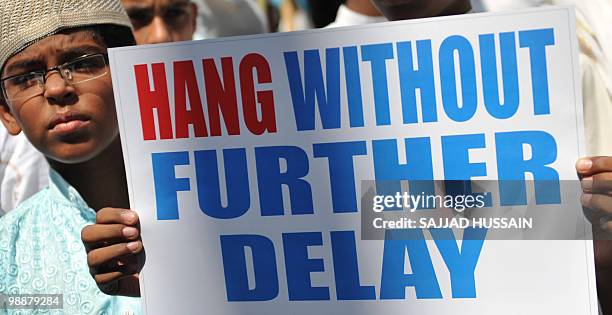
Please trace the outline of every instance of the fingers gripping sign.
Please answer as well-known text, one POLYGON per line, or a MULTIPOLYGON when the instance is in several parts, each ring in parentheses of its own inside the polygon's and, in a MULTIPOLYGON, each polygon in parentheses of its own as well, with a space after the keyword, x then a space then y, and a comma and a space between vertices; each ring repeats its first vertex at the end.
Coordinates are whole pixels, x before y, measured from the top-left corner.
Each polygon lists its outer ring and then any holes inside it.
POLYGON ((576 164, 576 168, 581 182, 582 192, 581 202, 591 221, 594 225, 594 229, 601 229, 607 232, 612 232, 612 157, 593 157, 589 158, 581 158, 576 164))
POLYGON ((600 156, 598 157, 589 157, 579 159, 576 164, 576 169, 581 182, 582 192, 581 201, 585 214, 592 224, 594 241, 595 262, 600 274, 602 270, 612 267, 612 228, 612 157, 600 156))
POLYGON ((140 228, 138 215, 134 211, 116 208, 103 208, 97 212, 95 224, 86 226, 81 233, 82 240, 87 251, 87 262, 91 273, 101 291, 110 295, 140 296, 138 276, 144 264, 145 256, 144 248, 140 236, 140 228))

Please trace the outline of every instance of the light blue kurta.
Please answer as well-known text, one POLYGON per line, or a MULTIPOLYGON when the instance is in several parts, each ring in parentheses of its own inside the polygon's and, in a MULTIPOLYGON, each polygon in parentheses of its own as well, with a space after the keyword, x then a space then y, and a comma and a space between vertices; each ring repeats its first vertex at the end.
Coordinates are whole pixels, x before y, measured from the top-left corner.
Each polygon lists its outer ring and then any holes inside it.
POLYGON ((0 314, 111 314, 124 315, 141 314, 140 298, 134 298, 109 296, 99 291, 95 282, 89 273, 89 269, 86 260, 86 253, 80 237, 82 227, 95 222, 95 213, 72 187, 55 172, 51 170, 49 186, 21 204, 14 210, 0 218, 0 294, 63 294, 63 310, 3 310, 0 305, 0 314))

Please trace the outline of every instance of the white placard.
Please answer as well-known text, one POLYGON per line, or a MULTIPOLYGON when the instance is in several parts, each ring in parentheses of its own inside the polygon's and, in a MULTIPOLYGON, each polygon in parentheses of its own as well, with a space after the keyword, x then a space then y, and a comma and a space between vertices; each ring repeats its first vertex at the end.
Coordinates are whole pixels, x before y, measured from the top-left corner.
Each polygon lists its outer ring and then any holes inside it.
POLYGON ((597 314, 592 245, 590 241, 447 241, 445 247, 434 241, 362 241, 360 233, 359 197, 361 180, 410 179, 510 179, 514 176, 540 177, 534 168, 549 170, 561 180, 576 179, 574 163, 584 152, 581 102, 574 15, 572 7, 554 7, 513 13, 465 15, 351 27, 111 49, 110 58, 132 208, 139 212, 147 258, 140 285, 147 314, 391 314, 597 314))

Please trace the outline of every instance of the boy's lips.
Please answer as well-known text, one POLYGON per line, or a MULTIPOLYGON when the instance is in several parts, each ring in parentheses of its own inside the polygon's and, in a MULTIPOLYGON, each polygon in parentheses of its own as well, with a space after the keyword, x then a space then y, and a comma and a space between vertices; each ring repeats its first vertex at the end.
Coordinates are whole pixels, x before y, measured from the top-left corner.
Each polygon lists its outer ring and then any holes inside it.
POLYGON ((63 134, 71 133, 88 124, 90 117, 86 115, 75 112, 68 112, 64 113, 59 113, 54 116, 51 120, 48 127, 50 131, 63 134))

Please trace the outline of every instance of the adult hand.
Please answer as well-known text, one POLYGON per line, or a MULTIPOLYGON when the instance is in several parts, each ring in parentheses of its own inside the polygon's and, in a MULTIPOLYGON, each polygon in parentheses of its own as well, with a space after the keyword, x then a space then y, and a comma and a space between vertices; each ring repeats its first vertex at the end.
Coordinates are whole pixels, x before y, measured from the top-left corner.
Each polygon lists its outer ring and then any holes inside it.
POLYGON ((590 220, 593 225, 594 238, 598 240, 603 239, 608 239, 612 231, 612 157, 607 157, 602 156, 598 157, 592 157, 579 159, 576 164, 576 168, 581 182, 582 192, 581 202, 586 216, 590 220))
POLYGON ((612 157, 602 156, 594 157, 583 158, 577 161, 576 168, 581 182, 582 190, 582 195, 581 200, 583 207, 583 211, 592 224, 594 241, 594 249, 597 283, 599 300, 602 307, 603 314, 612 314, 612 215, 612 157))

